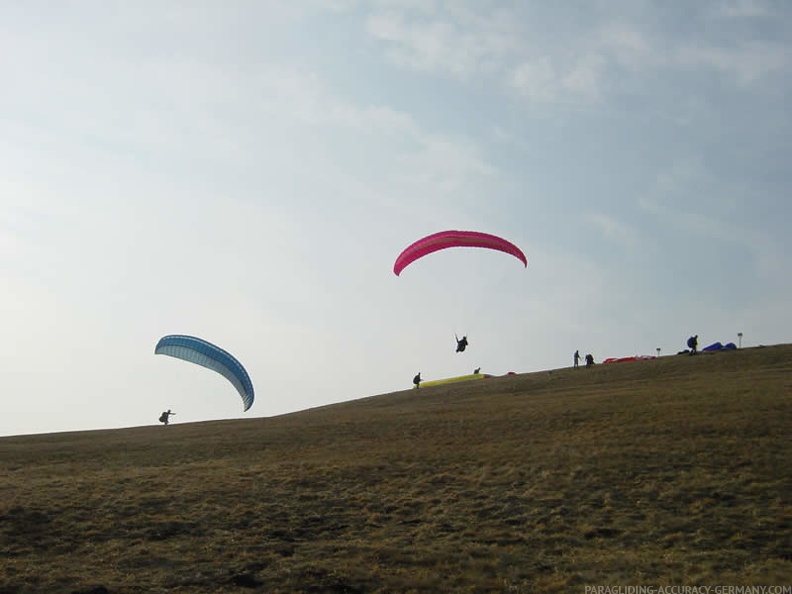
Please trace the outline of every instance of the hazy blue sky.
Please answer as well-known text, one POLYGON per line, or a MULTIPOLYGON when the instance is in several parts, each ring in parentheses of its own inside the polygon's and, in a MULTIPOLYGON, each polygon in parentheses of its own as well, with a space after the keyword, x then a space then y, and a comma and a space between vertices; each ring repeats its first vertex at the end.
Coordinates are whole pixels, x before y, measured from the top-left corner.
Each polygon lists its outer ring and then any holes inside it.
POLYGON ((575 348, 596 357, 677 352, 694 332, 704 344, 733 341, 743 332, 743 346, 789 342, 792 337, 791 180, 792 4, 784 0, 568 0, 563 2, 475 0, 42 1, 0 2, 0 374, 0 435, 152 424, 166 407, 178 412, 175 422, 267 416, 409 388, 415 372, 432 379, 470 373, 476 366, 489 373, 526 372, 570 365, 575 348), (248 414, 230 383, 210 371, 152 352, 158 338, 169 333, 195 334, 228 349, 248 368, 258 394, 248 414), (391 265, 400 251, 418 237, 444 229, 470 229, 499 234, 523 247, 530 266, 497 252, 465 249, 434 254, 395 277, 391 265), (469 334, 469 351, 455 354, 454 332, 469 334))

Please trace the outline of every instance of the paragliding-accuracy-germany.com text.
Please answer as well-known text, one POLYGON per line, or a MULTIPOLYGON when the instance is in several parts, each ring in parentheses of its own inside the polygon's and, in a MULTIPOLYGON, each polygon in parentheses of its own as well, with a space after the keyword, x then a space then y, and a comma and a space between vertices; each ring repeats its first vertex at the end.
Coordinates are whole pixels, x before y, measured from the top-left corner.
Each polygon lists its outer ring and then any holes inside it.
POLYGON ((584 594, 792 594, 792 586, 585 586, 584 594))

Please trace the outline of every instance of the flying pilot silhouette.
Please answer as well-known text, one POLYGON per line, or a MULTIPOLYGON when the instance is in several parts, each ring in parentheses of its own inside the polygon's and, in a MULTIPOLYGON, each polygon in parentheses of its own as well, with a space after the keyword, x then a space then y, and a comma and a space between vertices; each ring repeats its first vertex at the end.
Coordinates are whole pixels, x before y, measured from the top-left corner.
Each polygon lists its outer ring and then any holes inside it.
POLYGON ((455 333, 455 338, 457 342, 456 352, 464 352, 466 348, 468 345, 467 337, 463 336, 460 340, 456 335, 455 333))

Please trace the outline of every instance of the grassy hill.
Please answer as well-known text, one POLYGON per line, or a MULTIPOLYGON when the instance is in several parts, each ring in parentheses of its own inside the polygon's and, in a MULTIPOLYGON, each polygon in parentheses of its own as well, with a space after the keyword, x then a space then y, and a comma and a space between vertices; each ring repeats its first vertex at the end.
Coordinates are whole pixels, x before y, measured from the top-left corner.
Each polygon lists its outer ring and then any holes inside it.
POLYGON ((585 585, 791 585, 792 579, 792 344, 722 353, 532 373, 399 392, 273 418, 0 438, 0 593, 108 592, 112 593, 299 592, 313 593, 584 592, 585 585))

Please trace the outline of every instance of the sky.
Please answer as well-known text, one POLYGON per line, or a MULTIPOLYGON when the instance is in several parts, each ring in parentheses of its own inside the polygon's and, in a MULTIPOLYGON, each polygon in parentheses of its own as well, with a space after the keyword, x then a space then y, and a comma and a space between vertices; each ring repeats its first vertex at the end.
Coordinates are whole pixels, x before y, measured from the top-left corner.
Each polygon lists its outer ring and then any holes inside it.
POLYGON ((273 416, 410 388, 418 371, 426 381, 481 371, 496 375, 570 367, 574 351, 605 357, 676 354, 693 333, 702 345, 740 340, 743 347, 791 342, 792 176, 792 5, 784 0, 571 0, 553 3, 540 0, 170 0, 43 2, 0 2, 0 436, 150 425, 169 407, 176 423, 273 416), (230 382, 210 370, 153 352, 159 337, 169 334, 197 335, 229 351, 247 368, 257 393, 248 413, 230 382), (500 252, 462 248, 436 252, 394 276, 392 264, 403 248, 425 235, 450 228, 494 233, 520 246, 530 265, 500 252), (454 333, 469 336, 466 352, 455 353, 454 333))

